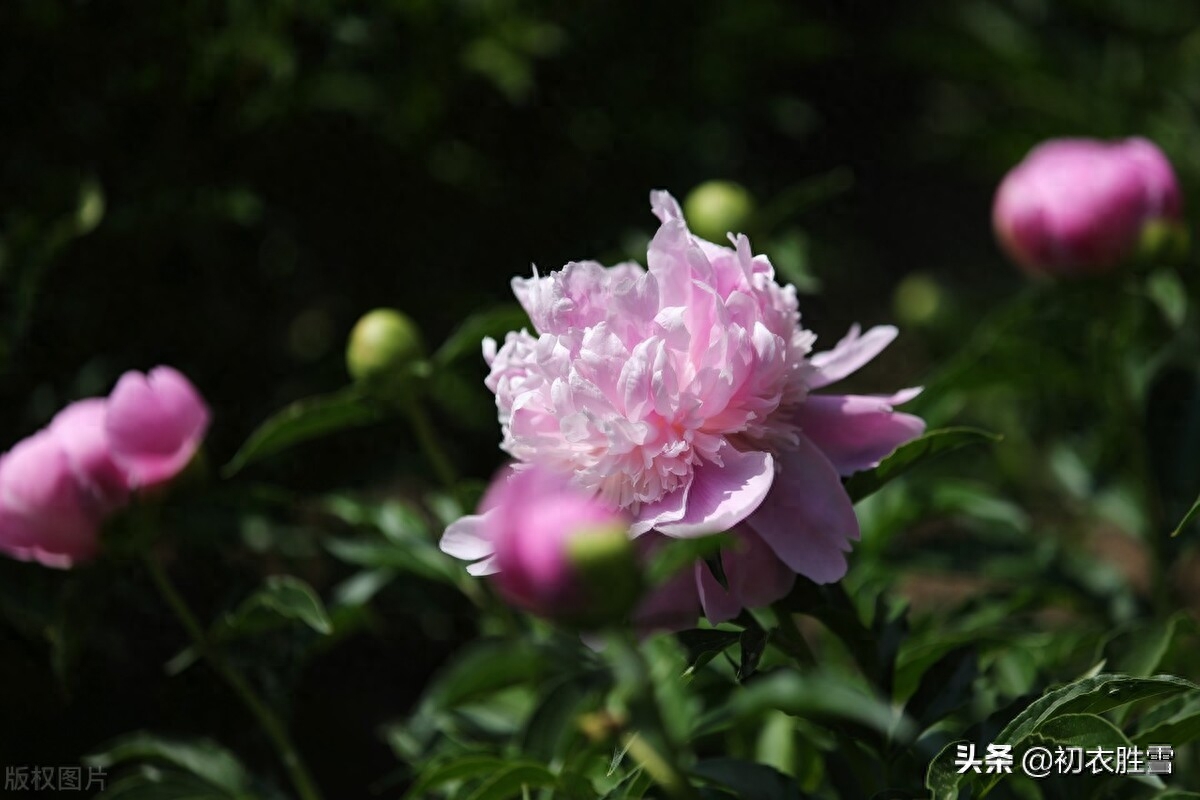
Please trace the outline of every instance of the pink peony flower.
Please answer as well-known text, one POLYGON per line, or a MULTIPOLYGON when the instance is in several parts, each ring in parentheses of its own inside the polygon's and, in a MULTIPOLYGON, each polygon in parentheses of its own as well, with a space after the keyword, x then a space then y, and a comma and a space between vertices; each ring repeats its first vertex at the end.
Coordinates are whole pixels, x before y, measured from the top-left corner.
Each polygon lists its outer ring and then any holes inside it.
POLYGON ((476 541, 486 542, 498 569, 492 580, 508 602, 542 616, 571 621, 606 621, 627 612, 636 597, 636 563, 627 536, 629 520, 626 514, 572 485, 568 476, 538 466, 504 470, 494 481, 480 505, 481 514, 448 531, 444 546, 454 550, 458 541, 469 547, 476 541))
POLYGON ((209 412, 203 400, 192 384, 179 372, 163 365, 145 375, 131 371, 121 377, 109 397, 105 427, 113 459, 125 474, 131 487, 148 488, 170 480, 187 466, 200 446, 209 423, 209 412))
POLYGON ((1003 180, 994 200, 993 225, 1000 244, 1013 260, 1030 272, 1064 276, 1101 273, 1117 266, 1134 254, 1146 224, 1157 221, 1179 223, 1183 211, 1180 190, 1169 161, 1153 143, 1139 137, 1113 142, 1084 139, 1054 139, 1037 146, 1003 180))
POLYGON ((78 562, 90 559, 97 553, 101 515, 79 483, 67 449, 53 430, 44 430, 19 443, 0 459, 0 551, 20 560, 33 560, 50 567, 67 568, 78 562))
POLYGON ((124 374, 109 398, 91 398, 72 403, 57 414, 48 427, 19 443, 0 459, 0 551, 20 560, 33 560, 50 567, 67 568, 96 556, 99 550, 99 533, 105 519, 128 504, 132 492, 170 480, 188 464, 202 440, 209 412, 191 383, 174 369, 159 367, 146 377, 134 372, 124 374))
MULTIPOLYGON (((594 262, 571 263, 558 272, 512 282, 538 334, 510 332, 502 346, 485 339, 483 353, 492 370, 485 383, 495 392, 505 450, 520 462, 536 463, 571 476, 571 483, 630 515, 634 537, 652 533, 642 547, 653 548, 656 536, 693 537, 733 530, 739 544, 721 555, 730 588, 721 587, 702 563, 648 600, 640 616, 645 625, 674 627, 701 608, 714 621, 732 618, 742 607, 768 604, 788 593, 798 572, 820 583, 842 578, 850 543, 859 537, 858 523, 840 477, 871 466, 925 429, 920 418, 894 412, 892 407, 914 397, 917 389, 888 396, 812 395, 863 366, 892 341, 897 330, 880 326, 861 335, 857 326, 830 352, 811 354, 815 335, 801 327, 794 287, 777 285, 769 260, 752 254, 746 236, 731 237, 731 248, 692 236, 673 197, 655 191, 651 206, 662 223, 648 250, 648 271, 631 262, 608 269, 594 262)), ((469 517, 449 527, 441 547, 450 554, 477 562, 468 569, 482 575, 501 568, 476 518, 469 517)))

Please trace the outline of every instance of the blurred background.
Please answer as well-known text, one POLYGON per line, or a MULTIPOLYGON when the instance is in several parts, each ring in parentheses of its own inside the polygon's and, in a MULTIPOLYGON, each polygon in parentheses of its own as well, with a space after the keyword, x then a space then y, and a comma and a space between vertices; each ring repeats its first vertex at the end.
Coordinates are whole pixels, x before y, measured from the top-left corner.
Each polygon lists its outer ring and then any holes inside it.
MULTIPOLYGON (((509 279, 577 259, 641 259, 654 228, 647 193, 664 187, 681 199, 708 179, 736 180, 754 199, 744 230, 802 292, 803 317, 829 347, 852 322, 900 324, 902 338, 860 381, 875 391, 917 382, 958 348, 980 317, 1022 288, 1023 280, 995 249, 990 228, 991 195, 1000 177, 1038 141, 1054 135, 1147 136, 1163 147, 1190 193, 1200 177, 1200 6, 1186 0, 912 0, 907 3, 751 1, 534 3, 523 0, 238 0, 168 3, 9 0, 0 7, 0 425, 3 448, 35 430, 70 399, 106 392, 121 372, 169 362, 191 376, 216 410, 208 447, 213 464, 224 463, 260 420, 287 402, 345 385, 344 338, 360 314, 379 305, 395 306, 415 318, 430 346, 442 342, 470 312, 511 300, 509 279)), ((70 764, 110 736, 138 727, 210 733, 238 746, 246 724, 203 668, 169 682, 160 669, 183 639, 133 569, 72 577, 6 561, 0 567, 6 620, 0 624, 0 764, 70 764), (91 619, 80 642, 62 641, 67 613, 91 619)), ((342 648, 276 664, 303 748, 325 748, 318 775, 331 785, 358 786, 383 777, 396 765, 372 726, 406 711, 429 672, 463 634, 458 595, 425 597, 423 608, 445 602, 443 618, 408 613, 417 587, 387 595, 389 636, 356 636, 342 648)), ((389 424, 310 445, 255 468, 251 478, 292 491, 403 491, 423 462, 404 424, 389 424)), ((484 479, 501 459, 489 395, 480 389, 462 403, 431 408, 461 472, 484 479)), ((183 582, 202 610, 214 614, 256 581, 262 567, 251 557, 198 555, 183 582)), ((461 377, 473 388, 484 376, 482 360, 467 360, 461 377)), ((215 529, 246 522, 220 509, 211 518, 215 529)), ((270 763, 270 753, 251 740, 249 761, 270 763)), ((318 567, 308 577, 320 587, 333 579, 318 567)))

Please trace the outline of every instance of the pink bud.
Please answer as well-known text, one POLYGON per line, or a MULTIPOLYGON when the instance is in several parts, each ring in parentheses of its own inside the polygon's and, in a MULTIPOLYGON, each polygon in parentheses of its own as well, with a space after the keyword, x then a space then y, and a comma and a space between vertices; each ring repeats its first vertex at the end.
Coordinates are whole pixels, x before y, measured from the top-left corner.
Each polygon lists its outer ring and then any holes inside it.
POLYGON ((86 495, 77 478, 66 449, 54 431, 44 430, 19 443, 0 460, 0 551, 20 560, 33 560, 50 567, 65 568, 94 556, 97 552, 101 514, 86 495))
POLYGON ((1000 244, 1012 259, 1029 272, 1061 276, 1100 274, 1128 260, 1136 251, 1143 231, 1149 222, 1180 222, 1182 201, 1177 179, 1167 159, 1153 143, 1139 137, 1116 142, 1081 139, 1050 140, 1033 149, 1002 181, 993 203, 993 225, 1000 244))
POLYGON ((637 597, 638 576, 632 545, 628 538, 629 519, 599 499, 572 486, 566 476, 537 466, 515 471, 505 471, 491 486, 481 505, 482 535, 492 543, 498 570, 492 579, 509 602, 539 615, 586 625, 600 624, 627 612, 637 597))
POLYGON ((187 466, 200 446, 209 422, 209 411, 201 396, 187 378, 173 368, 161 366, 145 375, 131 371, 122 376, 108 398, 106 429, 112 458, 125 474, 131 488, 147 488, 169 481, 187 466))

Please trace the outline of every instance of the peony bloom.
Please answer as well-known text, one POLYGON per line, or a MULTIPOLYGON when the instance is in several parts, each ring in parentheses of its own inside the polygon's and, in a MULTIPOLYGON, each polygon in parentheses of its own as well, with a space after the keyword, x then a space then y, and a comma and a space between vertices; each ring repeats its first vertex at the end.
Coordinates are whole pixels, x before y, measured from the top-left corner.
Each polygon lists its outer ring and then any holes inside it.
POLYGON ((169 481, 185 468, 198 450, 208 426, 209 412, 197 390, 180 372, 162 365, 145 375, 131 371, 122 375, 109 397, 105 427, 112 457, 127 477, 130 487, 147 488, 169 481))
MULTIPOLYGON (((631 532, 649 550, 663 537, 695 537, 732 530, 737 544, 721 554, 728 590, 702 564, 651 596, 638 616, 646 627, 678 627, 693 622, 701 607, 713 621, 730 619, 743 607, 771 603, 788 593, 798 572, 819 583, 839 580, 847 570, 846 554, 860 529, 840 477, 869 467, 925 429, 921 419, 892 411, 918 390, 887 396, 825 395, 813 393, 861 368, 893 340, 897 330, 880 326, 862 334, 856 326, 830 352, 812 354, 815 335, 800 326, 795 288, 777 285, 769 260, 752 254, 745 236, 731 237, 731 248, 692 236, 673 197, 656 191, 650 199, 661 226, 648 248, 648 270, 630 262, 607 269, 594 262, 571 263, 558 272, 512 282, 537 332, 510 332, 502 346, 485 339, 484 355, 491 368, 486 384, 495 392, 505 450, 518 461, 535 463, 571 476, 572 484, 631 516, 631 532)), ((478 575, 502 568, 488 539, 478 536, 479 517, 467 517, 447 529, 443 550, 476 563, 469 568, 478 575)))
POLYGON ((57 414, 48 427, 19 443, 0 459, 0 551, 20 560, 33 560, 50 567, 67 568, 96 556, 99 550, 99 536, 104 520, 127 505, 132 492, 170 480, 188 464, 203 437, 208 418, 207 408, 190 382, 176 371, 162 366, 146 376, 133 372, 124 374, 109 398, 91 398, 72 403, 57 414))
POLYGON ((493 483, 480 504, 481 515, 468 518, 469 533, 465 537, 462 528, 449 530, 443 546, 453 550, 459 540, 469 549, 475 542, 487 542, 486 553, 493 553, 497 567, 492 579, 503 596, 512 604, 545 617, 586 624, 597 624, 626 615, 636 598, 638 585, 636 563, 628 535, 629 517, 617 509, 572 485, 568 476, 538 467, 524 465, 516 469, 506 469, 493 483))
POLYGON ((1103 273, 1119 265, 1135 253, 1148 223, 1179 224, 1183 212, 1178 180, 1164 154, 1152 143, 1139 137, 1116 142, 1081 139, 1055 139, 1037 146, 1003 180, 994 200, 993 225, 1000 244, 1012 259, 1029 272, 1066 276, 1103 273))

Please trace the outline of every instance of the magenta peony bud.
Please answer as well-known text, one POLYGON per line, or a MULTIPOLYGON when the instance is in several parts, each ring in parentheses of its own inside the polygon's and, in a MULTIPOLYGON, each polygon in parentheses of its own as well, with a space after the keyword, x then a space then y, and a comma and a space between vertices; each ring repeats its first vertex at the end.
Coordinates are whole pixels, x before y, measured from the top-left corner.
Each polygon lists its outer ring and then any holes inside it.
POLYGON ((185 376, 170 367, 160 366, 145 375, 132 371, 122 375, 108 399, 105 426, 112 459, 124 473, 131 488, 149 488, 169 481, 185 469, 199 449, 209 422, 209 411, 201 396, 185 376))
POLYGON ((67 568, 98 554, 100 532, 105 518, 128 505, 132 491, 153 487, 173 478, 188 465, 200 445, 208 422, 208 409, 191 383, 180 372, 161 366, 146 375, 130 371, 121 378, 109 398, 90 398, 73 403, 57 414, 48 427, 17 444, 0 459, 0 552, 21 560, 33 560, 50 567, 67 568))
POLYGON ((1138 251, 1146 226, 1164 224, 1181 229, 1182 203, 1177 179, 1167 159, 1155 145, 1145 139, 1133 138, 1116 142, 1079 139, 1050 140, 1033 149, 1002 181, 994 200, 993 225, 1000 244, 1010 257, 1028 272, 1064 276, 1101 274, 1128 260, 1138 251))
POLYGON ((505 471, 491 486, 481 505, 481 533, 493 545, 496 571, 492 580, 510 603, 539 615, 591 628, 623 617, 632 607, 638 596, 639 574, 628 533, 629 519, 600 500, 572 486, 567 476, 539 467, 532 467, 518 471, 505 471))
POLYGON ((50 567, 65 568, 92 557, 97 553, 101 514, 78 480, 66 447, 53 430, 44 430, 19 443, 0 460, 0 551, 20 560, 33 560, 50 567))

